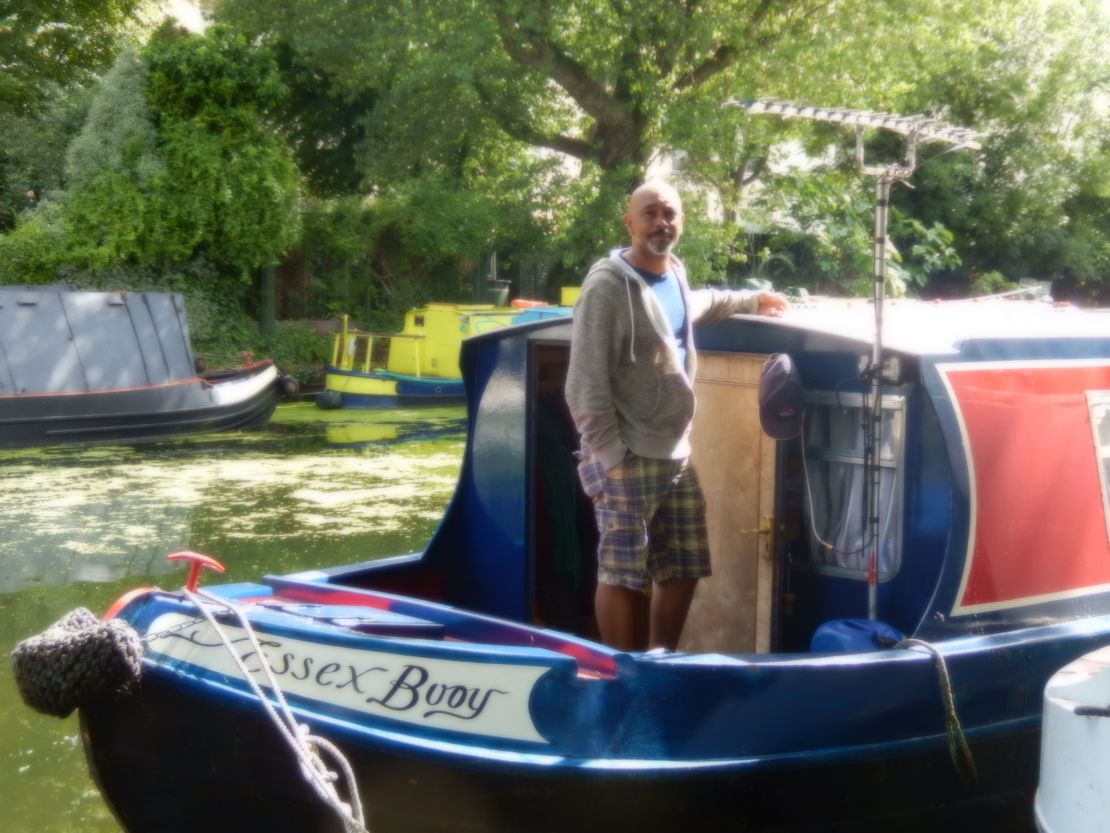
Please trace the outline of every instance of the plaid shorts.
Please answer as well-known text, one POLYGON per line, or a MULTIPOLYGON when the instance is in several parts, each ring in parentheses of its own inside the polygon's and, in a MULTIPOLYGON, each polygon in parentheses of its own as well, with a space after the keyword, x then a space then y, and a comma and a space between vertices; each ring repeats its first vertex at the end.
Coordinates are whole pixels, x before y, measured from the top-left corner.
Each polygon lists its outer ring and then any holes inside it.
POLYGON ((688 460, 659 460, 640 457, 629 451, 621 462, 606 472, 603 462, 588 457, 578 464, 578 472, 585 492, 594 502, 599 533, 598 556, 598 582, 641 591, 650 583, 676 578, 698 578, 710 575, 710 561, 704 496, 694 469, 688 460))

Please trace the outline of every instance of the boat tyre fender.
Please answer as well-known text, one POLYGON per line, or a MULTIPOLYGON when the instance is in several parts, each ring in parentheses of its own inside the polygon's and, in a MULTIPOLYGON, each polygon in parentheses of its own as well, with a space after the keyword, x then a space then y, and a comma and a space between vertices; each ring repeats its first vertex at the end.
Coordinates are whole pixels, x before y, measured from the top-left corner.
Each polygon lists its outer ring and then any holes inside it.
POLYGON ((330 390, 324 390, 316 395, 315 401, 318 408, 326 410, 339 409, 342 403, 341 396, 338 391, 330 390))
POLYGON ((140 637, 128 623, 118 619, 102 622, 86 608, 76 608, 41 633, 21 641, 12 652, 11 661, 18 688, 25 704, 41 713, 61 718, 71 715, 74 709, 102 698, 122 693, 136 685, 139 681, 143 649, 140 637))
POLYGON ((283 375, 279 380, 279 389, 282 396, 288 399, 296 397, 299 392, 299 385, 296 379, 290 375, 283 375))

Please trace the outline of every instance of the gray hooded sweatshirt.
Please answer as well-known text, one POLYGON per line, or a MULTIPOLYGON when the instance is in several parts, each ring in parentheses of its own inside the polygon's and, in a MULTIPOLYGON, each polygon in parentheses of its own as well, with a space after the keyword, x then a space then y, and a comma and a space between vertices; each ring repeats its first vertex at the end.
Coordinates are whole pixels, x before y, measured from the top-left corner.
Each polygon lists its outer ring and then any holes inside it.
POLYGON ((693 323, 712 323, 738 312, 757 312, 758 291, 690 290, 682 262, 672 255, 671 262, 686 308, 686 360, 684 368, 666 312, 647 284, 616 249, 589 270, 574 310, 570 362, 564 393, 581 440, 582 454, 601 461, 608 470, 618 463, 629 450, 642 457, 661 459, 682 459, 690 455, 689 435, 696 404, 691 381, 695 376, 697 360, 692 331, 693 323))

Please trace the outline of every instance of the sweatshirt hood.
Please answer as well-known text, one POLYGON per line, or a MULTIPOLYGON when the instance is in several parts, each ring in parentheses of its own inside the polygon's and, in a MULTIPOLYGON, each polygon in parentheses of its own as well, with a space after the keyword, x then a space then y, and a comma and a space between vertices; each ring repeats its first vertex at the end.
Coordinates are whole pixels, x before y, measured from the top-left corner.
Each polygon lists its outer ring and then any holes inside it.
MULTIPOLYGON (((635 323, 634 304, 631 292, 631 285, 634 281, 639 287, 649 318, 661 334, 666 334, 667 328, 661 308, 650 300, 653 296, 645 294, 650 292, 650 287, 640 274, 622 255, 629 250, 626 246, 610 250, 608 260, 616 269, 617 273, 623 277, 626 293, 630 326, 629 353, 630 362, 635 363, 636 359, 634 350, 635 334, 635 323)), ((686 273, 682 264, 672 253, 669 257, 669 264, 679 282, 680 290, 685 298, 685 281, 681 278, 686 273)))

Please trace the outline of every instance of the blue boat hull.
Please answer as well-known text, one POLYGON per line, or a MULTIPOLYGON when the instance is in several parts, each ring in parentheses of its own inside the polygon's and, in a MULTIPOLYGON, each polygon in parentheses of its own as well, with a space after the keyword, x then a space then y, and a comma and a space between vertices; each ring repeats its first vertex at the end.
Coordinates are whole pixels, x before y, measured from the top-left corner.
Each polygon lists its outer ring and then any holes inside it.
POLYGON ((364 372, 342 370, 329 366, 326 373, 325 390, 317 397, 317 404, 324 408, 335 407, 366 409, 423 406, 452 405, 462 404, 466 397, 462 378, 419 377, 378 371, 364 372))
MULTIPOLYGON (((944 833, 1033 833, 1029 797, 1036 783, 1037 730, 1032 728, 972 744, 984 780, 972 788, 955 776, 946 748, 936 748, 927 753, 829 761, 814 759, 779 768, 742 764, 710 774, 694 769, 658 773, 585 770, 556 773, 502 765, 437 760, 335 734, 355 769, 369 829, 394 833, 457 833, 464 831, 551 833, 610 833, 615 830, 667 833, 691 829, 736 833, 783 831, 944 833)), ((150 679, 131 698, 82 711, 82 732, 89 747, 90 769, 126 830, 168 833, 238 833, 246 829, 283 833, 343 831, 333 814, 308 789, 289 750, 254 708, 216 709, 169 680, 150 679), (173 756, 150 755, 151 749, 174 749, 173 756)))
MULTIPOLYGON (((592 608, 597 530, 592 505, 574 480, 575 437, 563 397, 571 325, 555 320, 469 338, 461 353, 468 408, 467 446, 454 499, 429 545, 420 553, 222 588, 222 595, 245 600, 281 684, 302 719, 349 755, 377 833, 412 830, 639 831, 997 831, 1031 831, 1043 686, 1058 668, 1110 640, 1110 521, 1097 482, 1110 474, 1110 452, 1094 454, 1110 433, 1110 349, 1103 317, 1056 319, 1053 310, 1006 308, 998 326, 1015 328, 1011 338, 960 333, 938 347, 932 338, 952 314, 930 305, 906 332, 930 336, 917 353, 905 347, 883 402, 880 495, 888 522, 874 589, 877 616, 862 621, 870 587, 863 547, 846 536, 834 559, 810 532, 816 503, 832 506, 821 528, 860 517, 863 474, 860 361, 868 345, 845 330, 739 317, 697 333, 701 347, 727 367, 710 383, 751 404, 762 356, 789 351, 796 360, 817 425, 796 442, 773 445, 762 458, 774 475, 774 515, 761 530, 740 521, 741 486, 706 488, 727 523, 724 545, 770 532, 774 545, 749 549, 774 567, 762 613, 768 643, 758 649, 715 627, 731 611, 749 604, 752 574, 729 578, 723 570, 698 588, 728 590, 732 601, 708 617, 707 646, 675 652, 618 652, 599 644, 592 608)), ((240 829, 222 816, 232 805, 264 829, 328 829, 250 692, 210 630, 180 596, 158 593, 134 599, 117 613, 146 637, 145 677, 132 700, 83 708, 88 753, 104 792, 132 833, 185 829, 240 829), (157 803, 180 809, 165 818, 157 803)), ((726 429, 741 409, 724 397, 726 429)), ((703 461, 736 470, 733 455, 703 461)), ((982 316, 972 309, 965 325, 979 327, 982 316)))

